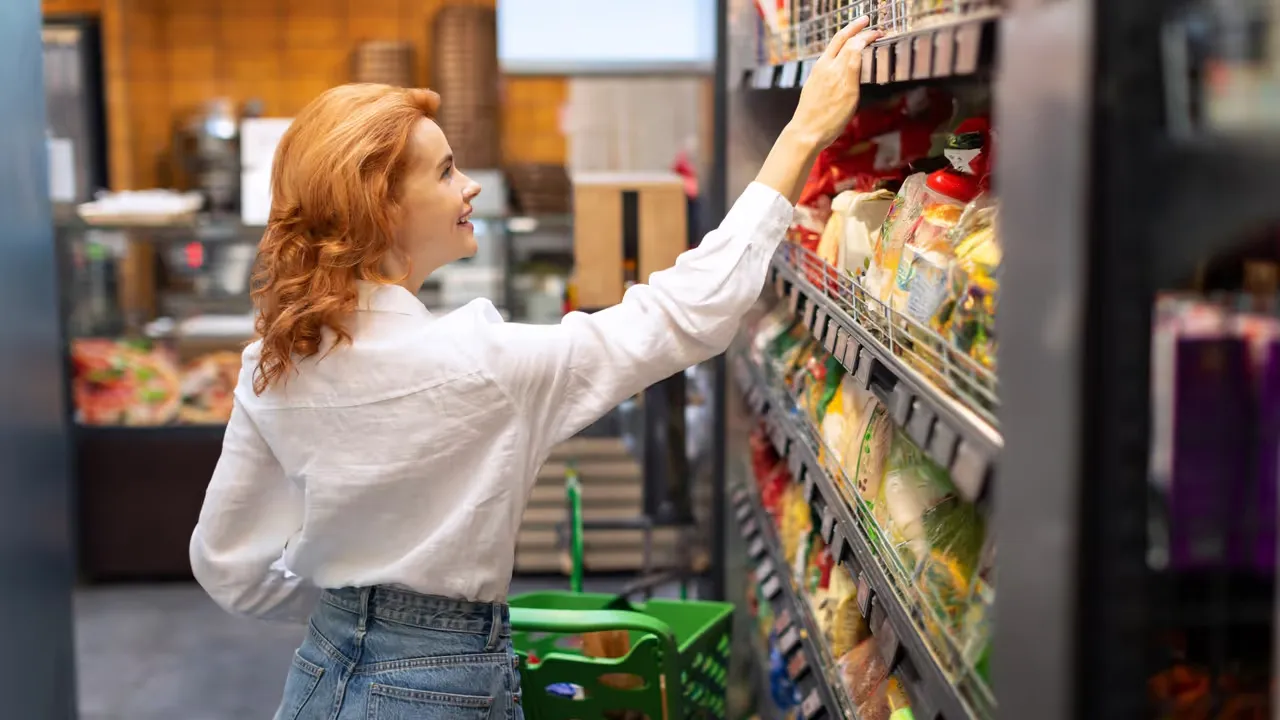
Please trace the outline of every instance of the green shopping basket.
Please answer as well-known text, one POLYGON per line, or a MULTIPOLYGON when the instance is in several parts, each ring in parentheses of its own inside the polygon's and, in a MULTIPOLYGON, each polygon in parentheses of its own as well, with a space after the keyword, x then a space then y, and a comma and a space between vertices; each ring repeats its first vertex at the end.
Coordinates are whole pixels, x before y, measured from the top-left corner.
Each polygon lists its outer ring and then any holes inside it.
POLYGON ((650 720, 724 720, 726 713, 725 691, 728 675, 733 604, 718 602, 656 599, 634 604, 613 595, 582 593, 583 552, 581 494, 576 473, 571 469, 566 480, 570 514, 571 590, 530 593, 510 598, 513 645, 520 659, 523 711, 529 720, 594 720, 621 710, 643 713, 650 720), (612 630, 629 631, 631 650, 622 658, 590 658, 582 654, 580 638, 583 633, 612 630), (643 684, 633 689, 621 689, 601 682, 601 676, 622 674, 637 676, 643 684))

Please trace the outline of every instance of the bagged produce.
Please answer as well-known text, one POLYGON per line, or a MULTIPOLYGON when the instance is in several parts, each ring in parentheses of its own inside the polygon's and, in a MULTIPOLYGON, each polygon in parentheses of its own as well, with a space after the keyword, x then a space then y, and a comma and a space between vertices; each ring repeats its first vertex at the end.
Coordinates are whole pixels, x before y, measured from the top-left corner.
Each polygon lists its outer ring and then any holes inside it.
POLYGON ((928 631, 941 633, 955 627, 968 604, 970 582, 977 567, 985 536, 985 522, 975 506, 959 497, 946 472, 934 463, 901 431, 895 431, 889 458, 873 512, 883 538, 898 554, 903 564, 914 577, 919 597, 926 606, 924 614, 928 631), (930 627, 933 621, 940 621, 942 626, 930 627))
POLYGON ((801 408, 806 411, 814 425, 821 427, 829 405, 838 392, 842 380, 845 376, 845 368, 834 357, 823 352, 817 352, 806 364, 805 370, 806 374, 804 392, 800 399, 801 408))

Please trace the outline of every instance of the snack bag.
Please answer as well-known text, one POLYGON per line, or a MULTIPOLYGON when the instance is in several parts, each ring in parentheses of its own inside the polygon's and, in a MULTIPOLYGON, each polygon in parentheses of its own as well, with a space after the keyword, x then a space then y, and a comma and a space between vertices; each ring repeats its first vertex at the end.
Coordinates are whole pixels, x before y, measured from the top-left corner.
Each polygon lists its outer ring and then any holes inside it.
POLYGON ((857 605, 857 585, 852 575, 845 568, 833 569, 830 580, 830 595, 835 602, 829 639, 834 657, 841 657, 850 651, 858 644, 871 636, 871 632, 857 605))
POLYGON ((920 219, 923 209, 926 174, 918 173, 906 179, 892 202, 874 246, 863 284, 867 291, 876 299, 882 302, 887 301, 896 275, 903 247, 920 219))
POLYGON ((950 285, 954 298, 954 306, 935 323, 941 332, 947 333, 955 346, 985 367, 994 369, 996 345, 995 328, 995 316, 998 297, 1002 249, 995 231, 998 212, 995 206, 975 211, 956 248, 956 262, 950 285))
POLYGON ((907 569, 914 577, 919 596, 926 605, 926 629, 935 634, 956 626, 968 603, 970 581, 977 566, 985 535, 985 522, 976 507, 960 498, 945 471, 934 463, 901 431, 896 431, 889 460, 873 512, 886 541, 895 548, 907 569))
POLYGON ((838 392, 841 382, 845 375, 845 370, 842 364, 832 356, 821 353, 812 357, 805 368, 808 375, 806 382, 805 395, 802 399, 802 406, 808 413, 814 424, 820 427, 826 415, 827 407, 838 392))
POLYGON ((894 426, 885 408, 873 398, 862 428, 855 438, 857 451, 847 450, 846 457, 853 463, 851 476, 858 499, 868 503, 874 503, 879 495, 894 436, 894 426))
POLYGON ((859 387, 856 379, 847 373, 842 373, 837 390, 833 393, 820 425, 820 431, 823 441, 821 462, 837 477, 843 473, 846 466, 846 453, 851 437, 865 422, 865 414, 870 411, 866 404, 874 400, 874 396, 859 387))
POLYGON ((797 557, 801 554, 802 546, 812 530, 812 517, 810 508, 803 495, 803 488, 795 482, 790 482, 782 495, 782 511, 780 537, 785 560, 793 569, 797 567, 797 557))
POLYGON ((888 674, 888 668, 881 657, 873 637, 865 639, 837 661, 838 672, 847 689, 855 705, 861 705, 871 698, 888 674))

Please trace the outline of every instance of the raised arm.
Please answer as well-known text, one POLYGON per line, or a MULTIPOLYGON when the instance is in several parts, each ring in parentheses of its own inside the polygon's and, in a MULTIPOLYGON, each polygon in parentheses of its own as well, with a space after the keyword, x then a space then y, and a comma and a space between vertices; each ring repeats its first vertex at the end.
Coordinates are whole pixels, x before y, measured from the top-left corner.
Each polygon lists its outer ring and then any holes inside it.
POLYGON ((780 135, 753 182, 734 205, 718 229, 708 234, 697 248, 681 254, 673 268, 652 274, 647 285, 637 285, 628 290, 620 304, 594 314, 570 313, 558 326, 494 325, 485 361, 525 414, 536 437, 534 446, 541 451, 579 431, 631 395, 666 377, 725 351, 742 318, 760 294, 772 255, 783 238, 804 181, 818 152, 843 130, 857 105, 862 49, 876 38, 863 18, 839 32, 816 65, 799 99, 795 116, 780 135))
POLYGON ((304 622, 314 607, 320 591, 284 569, 282 559, 286 544, 302 526, 303 504, 301 491, 285 477, 283 470, 242 405, 237 401, 226 430, 222 452, 213 474, 189 548, 194 576, 211 597, 228 612, 272 620, 304 622))

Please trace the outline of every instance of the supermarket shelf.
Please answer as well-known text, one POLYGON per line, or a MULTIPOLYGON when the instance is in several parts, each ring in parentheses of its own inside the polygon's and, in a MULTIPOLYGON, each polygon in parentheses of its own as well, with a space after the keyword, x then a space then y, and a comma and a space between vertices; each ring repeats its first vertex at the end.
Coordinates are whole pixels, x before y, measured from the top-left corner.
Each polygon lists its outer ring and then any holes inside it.
POLYGON ((904 604, 853 511, 845 501, 828 471, 821 462, 801 424, 807 421, 794 417, 791 404, 781 391, 766 383, 750 361, 740 355, 733 359, 734 376, 752 412, 763 419, 771 441, 780 456, 786 458, 793 478, 802 485, 816 516, 821 518, 820 534, 836 562, 849 570, 857 580, 859 608, 868 622, 881 653, 891 671, 899 677, 911 700, 913 716, 918 720, 956 720, 978 716, 946 673, 918 629, 911 609, 904 604))
MULTIPOLYGON (((972 75, 993 62, 999 15, 992 10, 956 21, 894 35, 877 42, 863 51, 862 84, 887 84, 972 75)), ((754 90, 801 88, 807 80, 818 57, 818 53, 807 57, 782 63, 756 67, 743 72, 742 88, 754 90)))
POLYGON ((998 430, 975 411, 944 391, 906 363, 853 318, 850 311, 814 285, 796 269, 798 251, 784 245, 784 250, 775 255, 771 277, 775 289, 828 351, 838 358, 847 371, 884 404, 893 420, 936 462, 950 472, 953 481, 967 500, 977 500, 989 492, 1003 440, 998 430))
POLYGON ((770 517, 752 488, 740 487, 732 495, 734 516, 741 534, 747 542, 749 559, 755 564, 755 572, 764 597, 772 606, 775 620, 774 627, 779 649, 787 660, 788 673, 800 692, 802 713, 806 720, 833 720, 854 716, 845 709, 852 706, 844 689, 832 683, 832 664, 822 644, 822 635, 812 615, 807 601, 796 587, 770 517))

